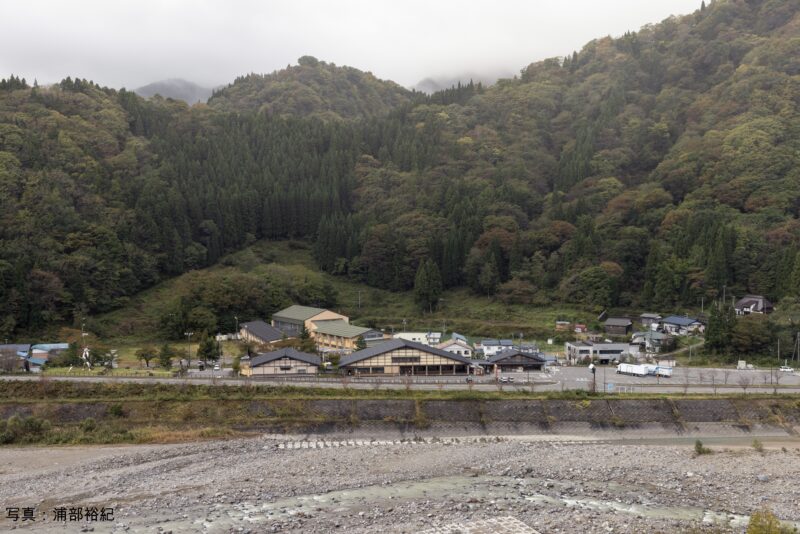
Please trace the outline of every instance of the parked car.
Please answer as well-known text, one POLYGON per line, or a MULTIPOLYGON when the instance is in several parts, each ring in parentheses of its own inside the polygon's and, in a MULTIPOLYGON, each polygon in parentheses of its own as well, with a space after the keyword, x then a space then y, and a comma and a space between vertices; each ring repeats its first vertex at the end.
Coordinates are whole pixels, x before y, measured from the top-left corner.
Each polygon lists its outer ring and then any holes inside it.
POLYGON ((795 370, 791 367, 787 366, 781 366, 779 369, 780 372, 788 372, 793 373, 794 371, 795 370))
POLYGON ((513 377, 503 376, 504 377, 500 377, 499 381, 502 383, 510 383, 514 381, 514 379, 513 377))
POLYGON ((474 378, 471 376, 467 376, 466 378, 466 382, 469 383, 470 383, 474 382, 474 378))
POLYGON ((220 366, 221 365, 217 364, 215 366, 214 364, 213 370, 217 371, 220 370, 220 366))

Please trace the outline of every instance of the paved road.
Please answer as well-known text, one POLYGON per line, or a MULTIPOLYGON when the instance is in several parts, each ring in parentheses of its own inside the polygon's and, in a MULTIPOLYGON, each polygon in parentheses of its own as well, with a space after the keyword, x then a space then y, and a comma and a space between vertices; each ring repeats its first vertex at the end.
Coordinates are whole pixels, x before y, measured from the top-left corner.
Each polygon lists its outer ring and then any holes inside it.
MULTIPOLYGON (((312 387, 370 389, 459 390, 472 389, 478 391, 558 391, 576 389, 592 390, 593 377, 586 367, 559 367, 548 373, 510 373, 502 375, 515 379, 512 383, 498 384, 492 376, 475 377, 473 383, 467 383, 465 377, 414 377, 412 381, 398 377, 368 378, 295 378, 283 377, 272 379, 223 378, 217 373, 194 373, 191 378, 121 377, 47 377, 51 380, 147 383, 225 385, 261 384, 266 385, 291 385, 301 387, 312 387)), ((614 367, 599 366, 594 377, 594 386, 598 392, 675 393, 691 392, 696 393, 800 393, 800 375, 796 373, 781 373, 777 371, 761 370, 741 371, 730 369, 688 368, 675 368, 672 378, 641 377, 618 375, 614 367)), ((43 380, 39 375, 0 375, 0 380, 43 380)))

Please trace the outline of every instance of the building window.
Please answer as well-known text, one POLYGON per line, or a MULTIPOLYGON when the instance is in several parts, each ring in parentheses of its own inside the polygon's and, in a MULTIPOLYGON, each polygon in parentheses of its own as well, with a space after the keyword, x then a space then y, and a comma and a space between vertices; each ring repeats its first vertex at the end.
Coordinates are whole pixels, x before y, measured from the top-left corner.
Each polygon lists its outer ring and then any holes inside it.
POLYGON ((280 366, 280 370, 283 371, 288 371, 292 369, 291 366, 280 366))
POLYGON ((392 356, 392 363, 420 363, 420 356, 392 356))

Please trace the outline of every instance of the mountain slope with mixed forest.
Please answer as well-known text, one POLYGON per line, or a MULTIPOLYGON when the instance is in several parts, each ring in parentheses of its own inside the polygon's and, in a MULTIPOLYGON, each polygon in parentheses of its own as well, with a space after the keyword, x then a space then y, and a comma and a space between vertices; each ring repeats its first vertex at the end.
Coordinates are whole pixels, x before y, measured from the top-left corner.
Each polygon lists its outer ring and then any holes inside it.
POLYGON ((261 112, 273 115, 298 117, 311 116, 334 118, 355 119, 385 115, 394 108, 411 101, 412 93, 393 82, 380 80, 373 75, 351 67, 338 67, 310 56, 303 56, 298 61, 298 65, 267 75, 251 74, 237 78, 232 84, 214 92, 208 104, 217 110, 232 112, 261 112))
POLYGON ((268 76, 249 76, 216 93, 207 106, 152 99, 69 79, 49 89, 32 87, 15 77, 0 83, 0 249, 0 329, 4 335, 32 332, 51 322, 71 321, 123 305, 133 294, 165 278, 215 263, 222 255, 264 239, 309 239, 320 269, 383 289, 403 291, 413 287, 419 271, 433 277, 430 259, 444 288, 464 286, 502 302, 541 306, 559 302, 595 307, 649 307, 665 312, 697 306, 700 301, 753 292, 790 305, 800 294, 800 1, 718 0, 684 17, 674 17, 617 38, 598 38, 569 56, 532 63, 517 76, 488 87, 468 83, 429 95, 414 94, 353 69, 338 67, 306 57, 297 66, 268 76))

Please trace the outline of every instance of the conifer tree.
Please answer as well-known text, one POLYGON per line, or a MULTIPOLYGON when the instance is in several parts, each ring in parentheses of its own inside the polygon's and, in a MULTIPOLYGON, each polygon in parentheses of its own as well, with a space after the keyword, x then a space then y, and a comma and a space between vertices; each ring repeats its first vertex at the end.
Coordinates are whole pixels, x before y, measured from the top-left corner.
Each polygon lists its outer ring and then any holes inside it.
POLYGON ((432 312, 437 306, 442 292, 442 282, 438 266, 430 259, 426 259, 420 263, 415 279, 414 288, 415 300, 422 310, 426 309, 432 312))

